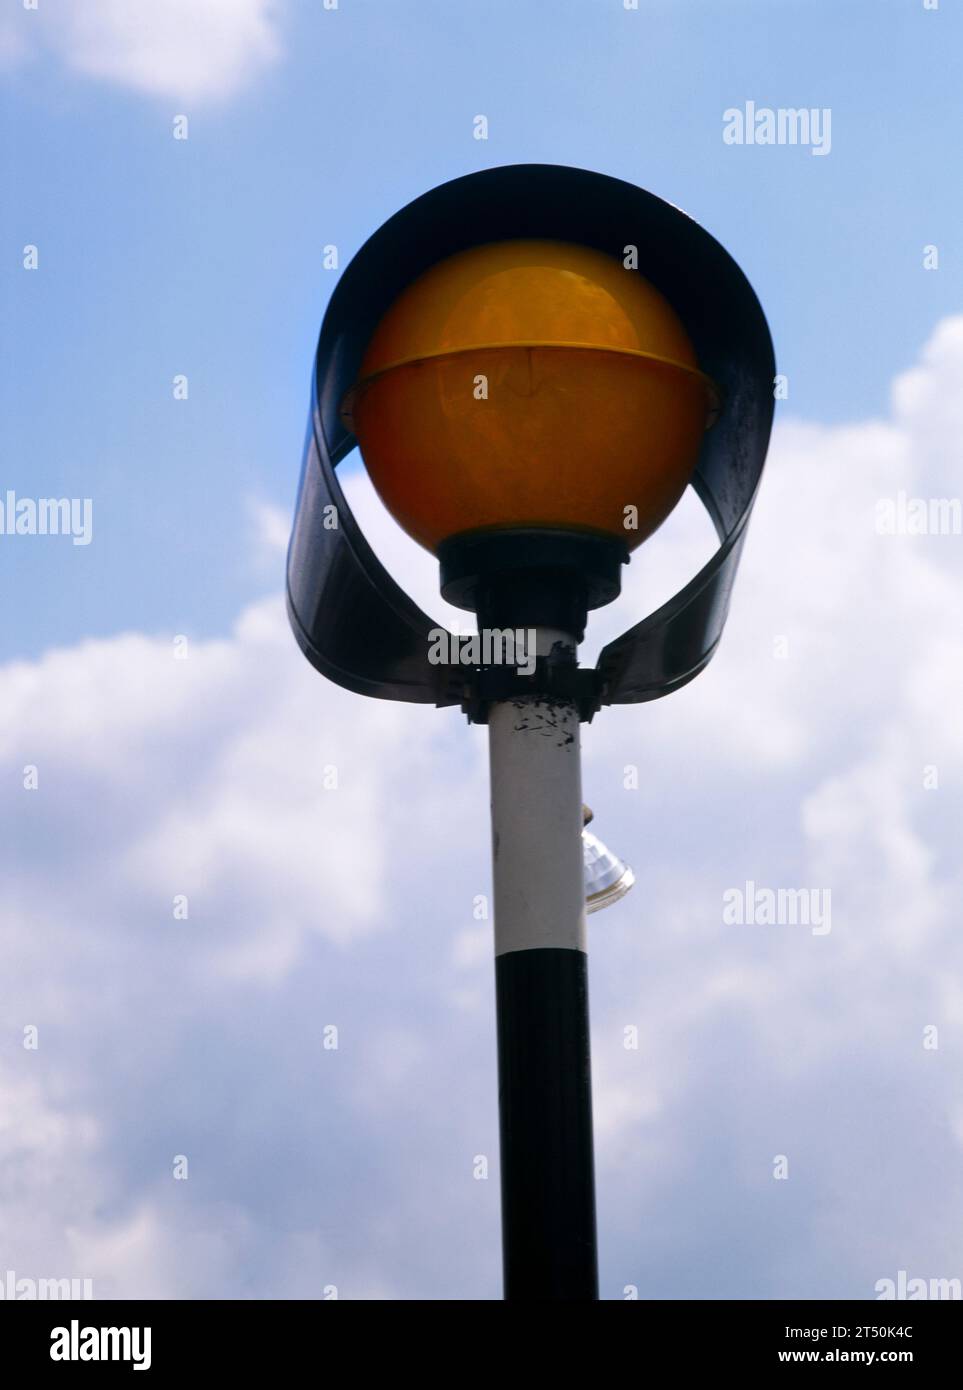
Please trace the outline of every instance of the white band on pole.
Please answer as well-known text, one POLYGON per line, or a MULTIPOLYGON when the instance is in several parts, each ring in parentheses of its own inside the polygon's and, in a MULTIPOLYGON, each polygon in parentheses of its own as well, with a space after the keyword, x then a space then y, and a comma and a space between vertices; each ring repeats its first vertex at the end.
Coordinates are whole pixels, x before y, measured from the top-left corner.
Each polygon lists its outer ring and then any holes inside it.
MULTIPOLYGON (((574 705, 554 699, 526 696, 492 704, 489 715, 495 938, 495 954, 542 948, 586 950, 586 919, 584 897, 579 715, 574 705)), ((539 631, 539 647, 548 638, 574 645, 571 637, 539 631)))

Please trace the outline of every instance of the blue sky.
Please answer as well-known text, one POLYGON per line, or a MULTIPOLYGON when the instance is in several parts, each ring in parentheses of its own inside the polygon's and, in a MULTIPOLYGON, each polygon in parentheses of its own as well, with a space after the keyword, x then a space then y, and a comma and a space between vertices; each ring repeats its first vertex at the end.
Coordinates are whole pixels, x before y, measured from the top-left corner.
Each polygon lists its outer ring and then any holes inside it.
POLYGON ((49 36, 67 11, 50 0, 40 13, 11 11, 4 22, 30 45, 5 82, 2 301, 9 342, 1 403, 6 483, 26 494, 91 496, 99 542, 91 548, 0 552, 3 581, 18 591, 2 637, 7 654, 32 653, 84 631, 103 635, 127 627, 212 634, 226 630, 238 604, 264 588, 245 553, 248 498, 262 498, 290 510, 303 434, 312 346, 336 273, 322 270, 320 247, 334 242, 344 261, 392 211, 438 182, 486 165, 541 159, 599 169, 649 187, 701 220, 743 264, 766 309, 794 412, 830 423, 882 413, 891 377, 913 360, 961 273, 954 235, 963 218, 963 189, 952 173, 960 97, 952 55, 963 38, 963 17, 953 4, 929 13, 914 1, 644 4, 634 13, 615 0, 470 5, 343 0, 337 11, 296 3, 276 6, 274 53, 221 99, 178 79, 175 51, 159 93, 79 74, 49 36), (831 107, 834 145, 828 158, 803 149, 723 146, 722 111, 751 98, 759 105, 831 107), (942 246, 941 273, 920 271, 923 245, 942 246), (39 245, 40 271, 21 270, 21 247, 39 245), (490 119, 489 140, 472 139, 472 118, 481 111, 490 119), (189 115, 189 140, 172 139, 172 117, 189 115), (172 377, 189 377, 189 401, 172 400, 172 377))
MULTIPOLYGON (((231 1296, 498 1297, 497 1160, 490 922, 473 918, 474 897, 488 892, 485 736, 455 715, 360 700, 319 680, 296 651, 282 612, 283 545, 299 471, 314 341, 337 274, 322 267, 322 247, 337 244, 342 265, 387 215, 431 186, 479 167, 532 160, 574 164, 631 180, 686 208, 734 253, 762 300, 788 385, 722 651, 698 682, 657 705, 608 712, 585 731, 586 787, 602 835, 634 865, 639 887, 592 924, 591 958, 603 1296, 869 1297, 886 1276, 959 1277, 962 1011, 957 827, 963 806, 958 535, 881 536, 873 521, 880 498, 959 495, 962 428, 960 7, 909 0, 742 1, 437 4, 429 1, 163 0, 142 11, 119 0, 43 1, 35 13, 9 2, 2 15, 1 495, 92 497, 93 541, 0 536, 4 615, 0 675, 5 961, 0 983, 0 1271, 94 1278, 98 1295, 231 1296), (747 882, 832 888, 833 932, 722 924, 722 893, 747 882), (832 151, 724 144, 723 111, 755 105, 832 109, 832 151), (177 1154, 190 1157, 189 1182, 171 1179, 177 1154), (171 659, 175 634, 188 635, 189 660, 171 659), (490 1157, 491 1180, 472 1178, 476 1155, 490 1157), (773 1181, 775 1156, 788 1155, 790 1180, 773 1181), (25 245, 39 247, 39 269, 21 268, 25 245), (188 375, 189 399, 171 397, 176 374, 188 375), (939 247, 939 271, 922 269, 928 244, 939 247), (621 1045, 626 1026, 640 1028, 638 1052, 621 1045), (191 900, 187 922, 171 915, 178 894, 191 900)), ((704 558, 708 529, 689 501, 634 563, 623 603, 592 624, 591 649, 673 590, 704 558)), ((355 464, 350 494, 388 565, 437 613, 431 564, 381 513, 355 464)))

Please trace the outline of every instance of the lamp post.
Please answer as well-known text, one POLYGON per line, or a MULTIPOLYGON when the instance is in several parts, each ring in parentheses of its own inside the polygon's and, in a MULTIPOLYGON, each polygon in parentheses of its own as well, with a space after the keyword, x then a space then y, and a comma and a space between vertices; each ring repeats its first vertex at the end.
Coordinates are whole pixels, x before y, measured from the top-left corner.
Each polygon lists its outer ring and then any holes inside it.
MULTIPOLYGON (((554 166, 512 166, 462 178, 421 197, 384 225, 353 259, 331 300, 319 342, 312 413, 288 567, 289 613, 300 646, 320 672, 369 696, 460 705, 469 719, 489 726, 505 1298, 589 1301, 598 1297, 591 1105, 584 859, 603 880, 612 867, 600 842, 584 839, 579 757, 579 726, 605 704, 652 700, 680 686, 704 668, 718 642, 768 440, 774 368, 768 330, 752 290, 727 253, 683 213, 634 187, 603 176, 554 166), (618 597, 622 564, 669 514, 690 480, 710 512, 722 544, 714 557, 675 598, 605 648, 595 670, 578 667, 577 651, 590 611, 618 597), (439 558, 442 596, 475 614, 490 661, 433 663, 427 658, 432 624, 379 566, 347 508, 334 468, 356 443, 384 504, 404 529, 439 558)), ((632 877, 620 866, 593 893, 592 908, 625 890, 632 877)))

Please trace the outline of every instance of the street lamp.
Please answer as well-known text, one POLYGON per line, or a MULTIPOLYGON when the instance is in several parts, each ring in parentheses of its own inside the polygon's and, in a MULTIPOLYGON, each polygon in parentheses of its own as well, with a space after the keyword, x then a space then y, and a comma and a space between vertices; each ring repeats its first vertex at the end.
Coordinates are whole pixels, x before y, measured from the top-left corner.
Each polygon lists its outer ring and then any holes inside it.
POLYGON ((288 609, 296 639, 316 669, 354 692, 452 706, 489 727, 505 1298, 591 1300, 598 1297, 595 1225, 585 914, 628 890, 632 873, 583 828, 579 727, 604 705, 658 699, 701 672, 717 646, 769 437, 774 366, 769 332, 755 294, 728 253, 684 213, 638 188, 606 176, 556 166, 522 165, 476 173, 436 188, 395 215, 358 251, 332 296, 321 331, 304 465, 288 563, 288 609), (594 670, 578 667, 577 653, 589 612, 619 596, 621 567, 672 510, 690 481, 708 510, 721 542, 716 554, 674 598, 605 647, 594 670), (441 593, 450 603, 474 612, 483 641, 470 665, 436 656, 433 624, 376 560, 344 500, 335 468, 357 443, 374 486, 400 525, 439 559, 441 593))

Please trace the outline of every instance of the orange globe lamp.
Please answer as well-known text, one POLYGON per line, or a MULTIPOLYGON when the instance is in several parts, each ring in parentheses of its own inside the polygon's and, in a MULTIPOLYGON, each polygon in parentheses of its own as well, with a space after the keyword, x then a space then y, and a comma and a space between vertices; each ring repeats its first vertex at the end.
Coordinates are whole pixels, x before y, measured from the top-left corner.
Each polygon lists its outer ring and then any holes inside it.
POLYGON ((344 401, 341 418, 358 440, 366 468, 385 506, 409 535, 435 554, 444 542, 474 533, 534 528, 611 538, 630 551, 651 535, 675 507, 695 469, 704 431, 718 412, 719 391, 700 369, 690 338, 670 303, 643 277, 612 256, 586 246, 545 239, 513 239, 476 246, 441 260, 406 287, 379 321, 365 352, 357 382, 344 401))
MULTIPOLYGON (((382 698, 456 707, 489 729, 497 1046, 505 1298, 515 1301, 586 1301, 598 1298, 585 919, 586 898, 579 728, 604 706, 659 699, 703 671, 718 645, 770 436, 775 364, 763 311, 743 273, 723 248, 683 212, 642 189, 590 171, 524 164, 476 172, 426 193, 383 223, 347 266, 327 308, 319 339, 298 503, 288 559, 288 607, 295 639, 318 671, 347 689, 382 698), (716 528, 720 548, 677 594, 603 646, 593 667, 577 661, 588 612, 616 599, 629 554, 666 519, 690 481, 716 528), (379 561, 352 513, 337 475, 357 445, 377 492, 401 526, 438 558, 441 595, 475 614, 480 639, 466 649, 419 608, 379 561)), ((615 897, 629 885, 625 865, 596 861, 591 880, 615 897)))

